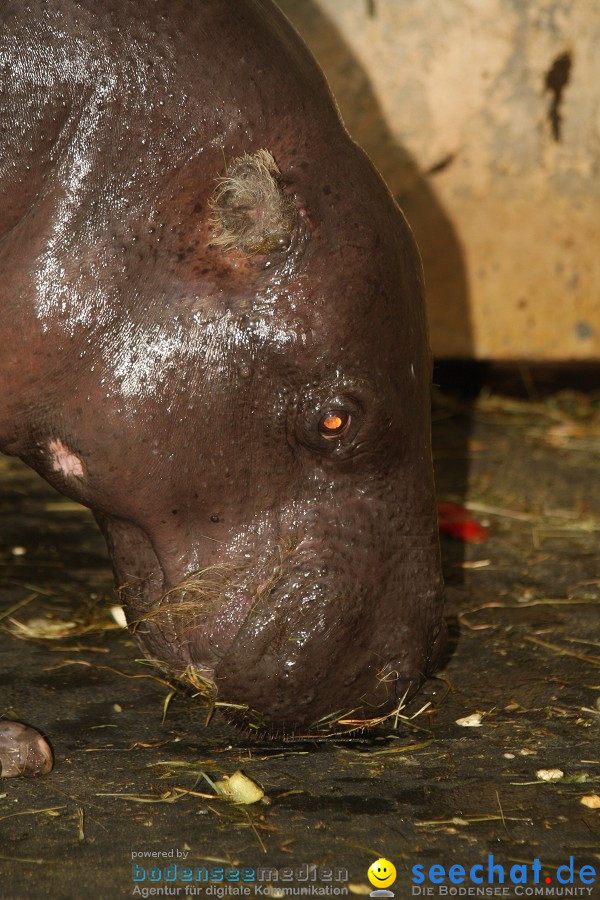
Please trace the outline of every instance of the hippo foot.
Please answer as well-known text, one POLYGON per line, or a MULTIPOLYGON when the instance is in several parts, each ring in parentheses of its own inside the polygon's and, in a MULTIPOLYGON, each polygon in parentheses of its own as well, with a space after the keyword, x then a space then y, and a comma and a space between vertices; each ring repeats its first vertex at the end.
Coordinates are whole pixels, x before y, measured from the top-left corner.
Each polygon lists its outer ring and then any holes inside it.
POLYGON ((14 721, 0 720, 0 777, 6 777, 27 776, 31 777, 48 774, 53 769, 53 755, 50 746, 41 734, 33 728, 14 721))

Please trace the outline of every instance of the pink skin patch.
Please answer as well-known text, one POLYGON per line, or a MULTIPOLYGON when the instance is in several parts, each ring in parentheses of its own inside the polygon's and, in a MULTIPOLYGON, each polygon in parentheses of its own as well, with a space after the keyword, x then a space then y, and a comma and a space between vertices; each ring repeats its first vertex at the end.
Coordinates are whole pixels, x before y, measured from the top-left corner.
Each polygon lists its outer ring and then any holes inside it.
POLYGON ((64 445, 60 439, 54 439, 49 442, 48 448, 52 458, 54 472, 60 472, 66 477, 77 477, 82 478, 84 475, 84 469, 82 461, 64 445))

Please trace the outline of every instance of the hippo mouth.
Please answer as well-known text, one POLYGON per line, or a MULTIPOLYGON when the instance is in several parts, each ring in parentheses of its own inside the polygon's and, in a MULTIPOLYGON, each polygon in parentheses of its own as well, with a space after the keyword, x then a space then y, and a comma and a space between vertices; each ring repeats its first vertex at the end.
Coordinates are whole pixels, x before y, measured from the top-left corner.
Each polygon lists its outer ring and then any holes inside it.
POLYGON ((193 568, 178 579, 174 579, 158 557, 148 536, 142 529, 125 520, 96 515, 108 544, 119 595, 125 609, 128 624, 144 654, 157 662, 174 677, 185 679, 186 673, 194 680, 212 681, 214 670, 226 655, 254 602, 268 584, 264 579, 251 589, 248 579, 240 578, 240 566, 228 563, 193 568))
POLYGON ((276 556, 267 552, 257 559, 253 575, 244 574, 248 561, 218 563, 202 567, 191 567, 188 573, 176 580, 161 562, 146 532, 129 521, 96 513, 96 518, 106 539, 111 557, 118 592, 126 613, 127 622, 140 648, 149 659, 156 661, 174 677, 195 683, 199 680, 212 683, 215 670, 226 657, 252 611, 266 594, 270 594, 281 575, 285 554, 280 546, 276 556))
MULTIPOLYGON (((358 590, 342 596, 316 575, 299 590, 297 573, 311 571, 311 557, 318 553, 315 542, 253 556, 252 573, 248 572, 247 561, 199 567, 177 581, 169 578, 144 531, 120 520, 99 519, 108 542, 120 592, 126 608, 129 626, 144 654, 193 691, 194 695, 216 706, 230 722, 254 733, 288 736, 299 732, 317 734, 368 726, 386 718, 419 688, 443 642, 439 621, 423 621, 420 628, 398 622, 398 606, 393 603, 382 604, 383 612, 372 622, 365 596, 358 590)), ((428 599, 425 608, 435 607, 428 599)))

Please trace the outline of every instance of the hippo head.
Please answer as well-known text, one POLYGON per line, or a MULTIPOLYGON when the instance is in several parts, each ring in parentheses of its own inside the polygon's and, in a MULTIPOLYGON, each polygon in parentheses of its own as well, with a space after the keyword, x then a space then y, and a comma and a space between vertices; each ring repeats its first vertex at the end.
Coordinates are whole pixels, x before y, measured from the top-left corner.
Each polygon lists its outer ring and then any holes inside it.
POLYGON ((284 143, 271 153, 254 149, 230 160, 225 178, 220 150, 177 172, 154 205, 152 222, 124 236, 119 266, 104 248, 108 275, 102 284, 102 266, 77 244, 72 250, 73 270, 47 271, 48 257, 40 253, 32 270, 37 281, 39 360, 52 355, 52 377, 45 371, 30 402, 26 437, 12 447, 58 489, 91 507, 104 533, 129 622, 143 653, 217 702, 235 720, 278 734, 320 729, 337 722, 368 722, 389 714, 426 677, 441 641, 441 582, 430 448, 429 393, 430 370, 419 258, 408 225, 364 154, 344 136, 334 159, 315 148, 311 165, 284 143), (86 297, 97 303, 92 325, 85 307, 86 297))

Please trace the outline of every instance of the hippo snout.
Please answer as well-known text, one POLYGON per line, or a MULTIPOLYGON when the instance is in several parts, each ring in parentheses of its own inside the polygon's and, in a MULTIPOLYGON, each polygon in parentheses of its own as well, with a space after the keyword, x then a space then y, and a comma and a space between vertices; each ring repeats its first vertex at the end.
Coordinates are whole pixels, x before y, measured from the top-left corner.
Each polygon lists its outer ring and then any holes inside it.
POLYGON ((384 717, 413 695, 432 668, 444 642, 444 635, 439 622, 434 624, 427 619, 390 624, 390 615, 400 617, 403 606, 391 597, 372 598, 360 591, 341 593, 319 594, 314 590, 295 601, 285 589, 254 608, 232 643, 226 655, 215 668, 213 675, 219 701, 239 708, 234 719, 274 733, 327 731, 344 721, 369 723, 384 717))
POLYGON ((426 544, 403 548, 405 557, 413 561, 407 572, 416 578, 403 585, 401 576, 407 574, 406 559, 393 563, 394 554, 388 547, 385 561, 376 566, 374 580, 368 554, 360 564, 358 552, 328 553, 321 540, 305 539, 284 555, 281 550, 252 554, 253 565, 244 569, 245 553, 236 561, 186 575, 157 598, 145 598, 151 609, 139 617, 134 632, 144 652, 214 702, 234 724, 271 734, 326 733, 338 727, 379 721, 413 695, 433 666, 443 644, 444 636, 440 617, 441 581, 433 575, 427 580, 414 563, 431 555, 426 544))

